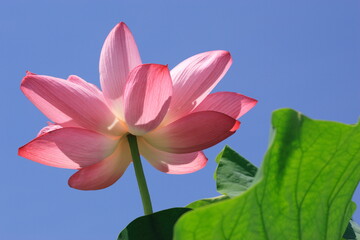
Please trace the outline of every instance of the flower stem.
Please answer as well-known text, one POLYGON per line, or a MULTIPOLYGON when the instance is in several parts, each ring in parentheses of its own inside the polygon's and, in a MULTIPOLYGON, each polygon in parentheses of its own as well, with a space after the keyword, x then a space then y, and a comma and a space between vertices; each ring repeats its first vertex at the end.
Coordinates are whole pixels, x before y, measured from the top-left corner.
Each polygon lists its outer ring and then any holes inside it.
POLYGON ((150 196, 147 185, 141 162, 136 136, 129 134, 127 136, 133 160, 134 167, 137 180, 140 193, 143 205, 145 215, 148 215, 153 213, 152 206, 150 198, 150 196))

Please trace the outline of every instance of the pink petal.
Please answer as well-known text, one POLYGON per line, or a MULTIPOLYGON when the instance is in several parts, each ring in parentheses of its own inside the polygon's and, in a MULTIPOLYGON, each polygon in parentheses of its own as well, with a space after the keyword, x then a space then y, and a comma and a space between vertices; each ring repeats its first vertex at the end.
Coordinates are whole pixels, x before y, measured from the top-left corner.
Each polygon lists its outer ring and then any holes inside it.
POLYGON ((89 130, 78 128, 60 128, 41 135, 19 149, 18 154, 21 156, 31 160, 45 165, 62 168, 77 169, 97 163, 111 154, 114 150, 117 144, 117 140, 111 139, 101 134, 89 130))
POLYGON ((50 123, 48 123, 48 126, 43 127, 39 132, 37 136, 38 137, 47 133, 58 129, 63 128, 61 125, 50 123))
POLYGON ((223 113, 233 118, 238 119, 256 105, 257 100, 251 98, 237 93, 229 92, 217 92, 207 96, 200 104, 198 107, 193 110, 193 112, 208 111, 215 111, 223 113))
POLYGON ((26 71, 26 75, 38 75, 29 71, 26 71))
POLYGON ((87 82, 83 79, 78 76, 74 75, 70 75, 67 80, 71 82, 79 85, 85 88, 90 91, 94 94, 98 96, 101 100, 103 98, 103 94, 102 93, 98 88, 98 87, 93 84, 87 82))
POLYGON ((131 133, 135 135, 142 135, 158 126, 163 119, 167 112, 169 107, 172 93, 172 84, 169 71, 167 66, 155 64, 143 64, 145 65, 140 65, 131 71, 126 86, 124 96, 125 118, 131 133))
POLYGON ((208 159, 206 157, 201 151, 197 152, 181 154, 175 154, 161 151, 153 147, 144 140, 142 138, 138 138, 138 142, 141 155, 145 157, 150 163, 152 165, 159 170, 171 174, 182 174, 191 173, 199 170, 203 168, 206 164, 208 159))
MULTIPOLYGON (((73 119, 62 112, 47 102, 47 101, 40 97, 35 94, 32 94, 32 91, 27 89, 26 88, 21 86, 21 89, 26 96, 30 99, 37 108, 41 111, 51 120, 63 126, 71 127, 75 127, 80 126, 75 122, 73 120, 73 119)), ((38 75, 29 71, 26 71, 26 76, 35 76, 38 75)), ((25 78, 21 81, 24 82, 25 78)))
POLYGON ((166 126, 157 128, 153 131, 143 136, 146 141, 156 148, 162 151, 174 153, 189 153, 199 151, 205 149, 214 145, 225 139, 235 133, 235 131, 240 127, 240 122, 222 113, 211 111, 205 111, 199 112, 192 113, 166 126))
POLYGON ((104 101, 97 95, 80 85, 61 79, 48 76, 38 75, 27 75, 23 80, 21 84, 21 89, 23 92, 33 103, 37 107, 51 120, 63 126, 67 126, 63 122, 74 120, 79 126, 92 130, 102 132, 102 133, 120 136, 125 133, 125 130, 118 121, 113 113, 109 109, 104 101))
POLYGON ((131 154, 130 156, 129 145, 123 139, 113 154, 108 157, 100 162, 82 169, 77 172, 70 177, 68 183, 70 187, 82 190, 96 190, 105 188, 113 184, 120 178, 127 168, 131 161, 131 154))
POLYGON ((218 50, 220 51, 212 51, 199 54, 189 58, 179 64, 173 69, 171 71, 171 76, 173 80, 174 92, 168 115, 166 118, 166 122, 171 122, 191 112, 210 92, 226 73, 232 62, 230 52, 218 50))
POLYGON ((100 75, 101 87, 105 97, 111 107, 118 117, 123 118, 122 100, 124 89, 129 72, 134 68, 142 63, 136 43, 131 32, 125 23, 121 22, 112 29, 105 41, 101 52, 99 69, 100 71, 100 75))

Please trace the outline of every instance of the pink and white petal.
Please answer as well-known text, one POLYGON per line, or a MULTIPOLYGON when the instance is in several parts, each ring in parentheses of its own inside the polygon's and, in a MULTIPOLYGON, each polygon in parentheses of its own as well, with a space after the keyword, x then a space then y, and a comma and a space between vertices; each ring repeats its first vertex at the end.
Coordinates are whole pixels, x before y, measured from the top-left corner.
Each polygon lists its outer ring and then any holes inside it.
POLYGON ((63 125, 62 123, 73 120, 75 122, 81 127, 111 135, 120 136, 126 132, 124 128, 107 106, 105 102, 95 94, 87 89, 77 84, 61 79, 48 76, 38 75, 27 75, 23 80, 21 84, 21 89, 23 92, 35 106, 39 108, 49 119, 58 124, 63 125))
POLYGON ((98 133, 89 130, 78 128, 60 128, 41 135, 25 145, 23 147, 19 148, 18 155, 42 164, 55 167, 73 169, 77 169, 95 164, 108 156, 113 152, 117 145, 118 141, 110 138, 98 133))
POLYGON ((70 75, 67 80, 71 82, 79 85, 85 88, 90 91, 96 95, 101 99, 103 99, 103 95, 101 91, 98 88, 98 87, 93 84, 86 82, 85 80, 78 76, 74 75, 70 75))
POLYGON ((125 23, 121 22, 114 27, 107 37, 105 41, 101 52, 99 68, 100 72, 100 83, 105 97, 109 105, 119 118, 123 118, 122 100, 125 86, 128 75, 131 70, 142 63, 136 43, 131 32, 125 23))
POLYGON ((153 147, 144 140, 142 138, 138 138, 138 142, 140 153, 143 156, 149 161, 152 166, 163 172, 170 174, 185 174, 194 172, 199 170, 203 168, 206 164, 208 159, 206 157, 201 151, 197 152, 181 154, 177 154, 161 151, 153 147))
MULTIPOLYGON (((46 116, 50 119, 63 127, 82 127, 78 124, 71 118, 51 105, 46 101, 40 97, 39 99, 37 96, 33 96, 34 99, 33 102, 38 102, 38 106, 35 104, 40 110, 44 113, 44 112, 39 106, 44 106, 42 107, 48 110, 44 110, 47 112, 46 116)), ((72 82, 85 86, 86 84, 85 85, 86 82, 82 79, 79 77, 75 75, 71 75, 68 79, 72 82)), ((28 71, 26 71, 26 75, 39 75, 28 71)), ((48 130, 48 126, 43 128, 47 130, 48 130)), ((43 132, 40 130, 39 134, 43 132)))
MULTIPOLYGON (((32 94, 32 91, 31 91, 26 88, 21 86, 21 89, 27 98, 45 115, 51 120, 55 122, 64 126, 75 127, 79 126, 70 118, 70 117, 59 110, 52 105, 47 101, 41 97, 36 94, 32 94)), ((38 75, 30 72, 31 71, 26 71, 26 76, 35 76, 38 75)), ((25 78, 22 81, 24 82, 25 78)))
POLYGON ((54 124, 49 122, 48 124, 49 125, 44 127, 38 132, 37 137, 38 137, 47 133, 64 127, 60 126, 62 125, 54 124))
POLYGON ((189 58, 178 64, 175 68, 171 70, 171 75, 173 82, 173 96, 168 115, 166 118, 167 123, 171 122, 191 112, 210 92, 222 78, 226 73, 230 67, 232 60, 230 53, 226 51, 219 50, 217 51, 212 51, 198 54, 189 58))
POLYGON ((145 65, 140 65, 132 70, 129 75, 124 94, 125 119, 131 133, 135 135, 142 135, 149 131, 156 128, 162 121, 168 110, 170 104, 172 92, 172 83, 169 71, 167 66, 155 64, 143 64, 145 65))
POLYGON ((81 169, 70 177, 68 183, 70 187, 75 188, 81 190, 96 190, 105 188, 111 185, 117 181, 123 174, 131 162, 131 157, 128 145, 126 141, 122 140, 117 148, 114 153, 102 161, 90 166, 81 169))
POLYGON ((240 127, 240 122, 233 118, 222 113, 211 111, 204 111, 202 112, 198 112, 192 113, 170 124, 156 129, 143 136, 146 141, 154 147, 162 151, 173 153, 189 153, 203 150, 212 146, 232 135, 240 127))
POLYGON ((241 94, 236 93, 232 92, 217 92, 207 96, 200 104, 200 105, 193 110, 193 112, 208 111, 215 111, 223 113, 233 118, 238 119, 256 105, 258 101, 254 99, 241 94))

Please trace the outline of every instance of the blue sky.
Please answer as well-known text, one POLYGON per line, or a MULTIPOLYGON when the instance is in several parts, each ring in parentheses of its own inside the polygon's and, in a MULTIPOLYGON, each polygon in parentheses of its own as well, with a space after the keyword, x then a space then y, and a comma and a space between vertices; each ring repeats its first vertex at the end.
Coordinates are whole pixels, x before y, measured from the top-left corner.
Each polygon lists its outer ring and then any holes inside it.
MULTIPOLYGON (((67 186, 67 179, 75 171, 47 167, 17 156, 17 148, 31 140, 48 120, 24 97, 18 88, 26 69, 36 73, 64 78, 73 73, 99 86, 98 65, 100 51, 105 38, 114 25, 121 21, 125 21, 132 31, 139 47, 143 62, 166 64, 171 68, 184 59, 200 52, 221 49, 230 51, 234 62, 228 73, 214 91, 232 91, 241 93, 260 100, 258 105, 241 119, 242 125, 237 133, 225 141, 205 151, 209 159, 208 165, 202 171, 186 175, 169 175, 159 172, 144 162, 144 166, 155 210, 185 205, 198 199, 217 195, 212 177, 215 167, 214 158, 226 143, 259 166, 267 147, 270 128, 270 117, 273 110, 285 107, 294 108, 313 118, 351 123, 357 122, 360 111, 360 2, 355 0, 339 1, 324 0, 312 1, 260 1, 231 0, 227 1, 158 1, 113 1, 64 0, 60 1, 26 1, 2 1, 0 11, 0 66, 2 74, 2 91, 0 104, 4 117, 0 119, 2 128, 1 141, 2 159, 0 179, 1 196, 0 201, 0 239, 14 240, 24 238, 31 240, 64 239, 115 239, 120 230, 132 220, 142 214, 142 207, 132 166, 116 184, 104 190, 86 192, 72 189, 67 186)), ((360 205, 359 190, 353 198, 360 205)), ((359 209, 355 215, 355 220, 360 221, 359 209)))

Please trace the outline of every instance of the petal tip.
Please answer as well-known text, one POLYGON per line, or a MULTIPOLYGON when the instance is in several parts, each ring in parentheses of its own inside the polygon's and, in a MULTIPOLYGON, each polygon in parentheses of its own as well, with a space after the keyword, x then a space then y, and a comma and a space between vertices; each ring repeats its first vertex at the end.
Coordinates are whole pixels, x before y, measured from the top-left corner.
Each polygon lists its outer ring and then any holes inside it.
POLYGON ((74 75, 69 75, 67 79, 67 80, 71 80, 69 81, 76 79, 78 79, 78 76, 74 75))
POLYGON ((26 76, 31 75, 38 75, 27 70, 26 72, 26 76))
POLYGON ((202 169, 207 165, 208 159, 203 152, 198 152, 197 160, 198 159, 202 161, 197 161, 195 165, 192 165, 178 168, 176 165, 171 166, 171 168, 165 173, 170 174, 178 175, 183 174, 188 174, 196 172, 202 169))
POLYGON ((103 188, 93 188, 95 187, 88 186, 85 184, 81 184, 79 173, 80 173, 79 171, 77 172, 71 176, 70 177, 68 180, 68 186, 75 189, 80 190, 88 191, 89 190, 99 190, 103 188))
POLYGON ((225 50, 218 50, 217 53, 219 58, 220 58, 227 62, 227 63, 228 68, 233 62, 233 60, 230 52, 225 50))
POLYGON ((258 100, 253 98, 247 97, 248 100, 250 105, 252 106, 249 108, 249 110, 255 106, 258 102, 258 100))
POLYGON ((33 75, 26 74, 22 79, 20 86, 21 86, 26 82, 24 81, 28 81, 31 77, 33 75))
POLYGON ((18 154, 17 152, 18 156, 25 157, 23 156, 24 154, 24 148, 26 145, 19 147, 18 150, 18 154))
POLYGON ((24 85, 28 83, 30 81, 36 80, 36 78, 37 74, 26 74, 21 81, 20 86, 20 88, 23 92, 23 87, 25 87, 24 85))
POLYGON ((213 53, 219 56, 219 57, 223 57, 228 58, 231 60, 232 58, 231 53, 229 51, 225 50, 213 50, 215 51, 210 51, 213 53))
POLYGON ((166 64, 167 65, 152 63, 144 63, 146 64, 141 64, 136 67, 137 68, 146 67, 150 68, 151 67, 162 69, 168 69, 168 65, 166 64))
POLYGON ((246 112, 250 110, 257 105, 258 101, 257 99, 252 98, 248 97, 249 101, 250 101, 249 104, 248 110, 246 112))
POLYGON ((80 187, 77 183, 77 178, 78 180, 77 173, 79 172, 76 173, 71 176, 70 177, 68 180, 68 186, 75 189, 81 190, 85 190, 87 189, 82 189, 81 186, 80 187))
POLYGON ((129 27, 124 23, 126 22, 119 22, 114 28, 115 31, 121 30, 130 31, 129 27))
POLYGON ((233 127, 228 131, 233 133, 236 132, 239 128, 241 123, 239 123, 241 122, 236 120, 235 125, 234 123, 233 127))
POLYGON ((125 23, 125 22, 122 21, 118 23, 117 26, 122 27, 127 26, 125 23))

